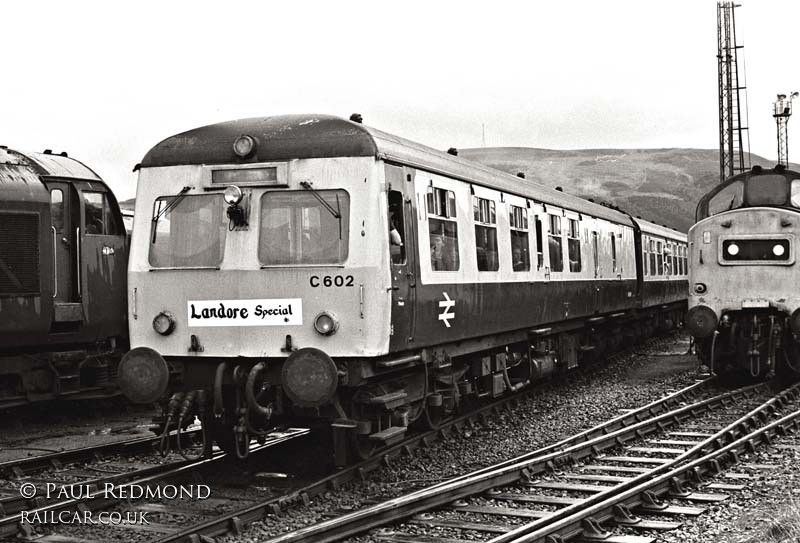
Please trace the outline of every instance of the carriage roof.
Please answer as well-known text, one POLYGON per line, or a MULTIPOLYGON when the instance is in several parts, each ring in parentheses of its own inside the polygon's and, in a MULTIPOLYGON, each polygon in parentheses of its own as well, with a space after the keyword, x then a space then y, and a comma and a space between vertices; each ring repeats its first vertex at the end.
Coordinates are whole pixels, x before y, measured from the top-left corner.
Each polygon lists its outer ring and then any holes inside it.
POLYGON ((243 119, 204 126, 165 139, 150 150, 140 164, 141 168, 197 164, 249 164, 298 159, 340 157, 372 157, 459 179, 544 203, 624 224, 632 224, 631 218, 626 214, 512 175, 361 124, 330 115, 286 115, 269 117, 243 119), (242 135, 248 135, 256 139, 257 145, 252 155, 242 159, 233 152, 233 140, 242 135))

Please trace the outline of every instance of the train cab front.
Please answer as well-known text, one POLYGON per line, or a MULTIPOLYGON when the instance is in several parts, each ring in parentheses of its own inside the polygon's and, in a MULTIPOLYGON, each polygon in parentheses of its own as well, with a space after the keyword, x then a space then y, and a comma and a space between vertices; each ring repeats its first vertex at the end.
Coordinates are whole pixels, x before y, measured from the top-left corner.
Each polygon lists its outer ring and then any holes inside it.
MULTIPOLYGON (((148 154, 140 169, 129 274, 131 349, 120 364, 119 379, 124 394, 134 402, 160 401, 164 408, 162 432, 184 427, 198 415, 206 431, 206 450, 213 439, 223 449, 245 457, 251 438, 262 438, 277 426, 327 426, 342 415, 339 401, 349 380, 349 360, 384 353, 388 342, 389 318, 375 309, 387 295, 388 267, 370 245, 378 242, 378 232, 384 232, 379 209, 368 202, 379 200, 380 185, 369 182, 376 174, 375 157, 303 158, 298 141, 281 149, 285 156, 259 157, 257 149, 268 145, 266 132, 273 127, 254 123, 248 128, 232 122, 168 139, 148 154), (203 156, 196 156, 198 145, 204 149, 203 156)), ((300 131, 296 118, 291 126, 300 131)))
POLYGON ((698 207, 698 221, 689 232, 691 256, 687 326, 697 341, 699 359, 712 371, 732 371, 754 377, 770 376, 784 368, 790 370, 800 369, 800 295, 793 286, 800 281, 797 232, 800 221, 800 180, 794 172, 780 169, 772 170, 755 170, 733 178, 705 197, 698 207))

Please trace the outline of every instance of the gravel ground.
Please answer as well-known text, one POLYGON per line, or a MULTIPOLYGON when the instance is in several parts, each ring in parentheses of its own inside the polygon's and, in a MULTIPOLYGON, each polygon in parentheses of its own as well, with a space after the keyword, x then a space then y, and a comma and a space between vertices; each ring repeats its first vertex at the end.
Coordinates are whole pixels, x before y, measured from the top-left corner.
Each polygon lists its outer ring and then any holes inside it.
POLYGON ((800 474, 797 467, 800 462, 800 436, 791 434, 774 442, 777 447, 758 450, 756 455, 742 455, 742 463, 775 465, 777 469, 745 469, 741 463, 727 471, 750 474, 755 478, 748 480, 733 480, 717 477, 714 482, 746 484, 742 491, 727 492, 730 497, 724 502, 710 506, 704 514, 693 519, 687 519, 681 528, 660 536, 660 540, 669 543, 717 542, 722 543, 795 543, 800 541, 800 474), (790 449, 782 448, 786 446, 795 447, 790 449))
POLYGON ((412 455, 395 458, 391 467, 373 472, 367 482, 347 485, 337 493, 327 493, 313 500, 310 506, 291 510, 278 517, 271 517, 253 525, 240 537, 229 537, 225 541, 256 541, 320 521, 333 511, 351 510, 373 501, 382 501, 453 476, 469 472, 519 455, 564 438, 618 415, 623 410, 641 406, 695 381, 696 358, 684 354, 688 347, 688 338, 660 343, 654 350, 639 349, 639 354, 625 358, 589 374, 578 376, 571 382, 562 382, 526 397, 513 412, 492 417, 486 425, 477 424, 474 430, 414 451, 412 455))
MULTIPOLYGON (((292 509, 277 518, 271 517, 248 528, 241 537, 228 537, 225 541, 257 541, 321 520, 332 512, 354 509, 373 501, 384 500, 427 485, 510 458, 561 439, 619 414, 621 410, 637 407, 694 382, 695 357, 685 355, 689 340, 681 339, 663 343, 644 355, 629 357, 592 373, 538 392, 522 400, 513 413, 503 413, 461 435, 394 459, 392 466, 373 472, 367 482, 347 485, 337 493, 328 493, 313 500, 310 506, 292 509)), ((747 481, 745 490, 730 493, 729 501, 709 506, 706 514, 694 519, 685 519, 681 529, 657 535, 660 542, 784 543, 800 541, 800 477, 796 467, 800 461, 800 436, 789 436, 776 443, 794 445, 796 449, 773 449, 762 451, 745 461, 778 465, 778 469, 752 472, 757 477, 747 481)), ((45 452, 35 448, 55 450, 130 438, 148 434, 146 427, 153 413, 152 408, 132 407, 120 401, 102 401, 19 408, 0 419, 0 461, 45 452)), ((249 498, 275 491, 253 485, 242 493, 249 498)), ((156 535, 125 531, 129 540, 150 540, 156 535)), ((106 535, 115 539, 125 535, 111 529, 106 535)), ((167 523, 173 526, 181 522, 178 514, 167 523)), ((217 497, 224 500, 230 493, 221 489, 217 497)), ((271 471, 269 466, 256 466, 264 471, 271 471)))

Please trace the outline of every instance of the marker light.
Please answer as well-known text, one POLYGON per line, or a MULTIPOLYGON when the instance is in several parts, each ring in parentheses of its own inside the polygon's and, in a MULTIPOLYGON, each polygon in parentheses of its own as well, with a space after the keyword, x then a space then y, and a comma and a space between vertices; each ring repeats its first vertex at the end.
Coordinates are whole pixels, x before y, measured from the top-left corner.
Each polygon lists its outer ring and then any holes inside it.
POLYGON ((166 336, 172 333, 175 328, 175 321, 172 315, 168 312, 162 311, 153 319, 153 327, 155 331, 161 335, 166 336))
POLYGON ((255 140, 250 136, 246 135, 242 135, 237 137, 233 144, 233 149, 236 155, 242 158, 247 157, 254 149, 256 145, 255 140))
POLYGON ((727 250, 728 254, 732 255, 733 256, 737 255, 739 252, 739 246, 734 243, 732 243, 728 245, 727 250))
POLYGON ((322 312, 314 319, 314 327, 317 332, 322 335, 331 335, 335 333, 338 328, 338 321, 332 313, 326 312, 322 312))
POLYGON ((703 283, 695 283, 694 288, 694 292, 697 294, 703 294, 707 292, 707 285, 703 283))
POLYGON ((238 186, 234 185, 230 185, 225 189, 224 194, 224 199, 227 204, 233 206, 238 204, 243 199, 243 194, 241 190, 238 186))
POLYGON ((709 244, 711 241, 711 235, 710 231, 704 231, 702 235, 702 239, 704 244, 709 244))
POLYGON ((773 246, 772 251, 774 255, 778 257, 783 256, 785 252, 785 248, 782 244, 777 244, 773 246))

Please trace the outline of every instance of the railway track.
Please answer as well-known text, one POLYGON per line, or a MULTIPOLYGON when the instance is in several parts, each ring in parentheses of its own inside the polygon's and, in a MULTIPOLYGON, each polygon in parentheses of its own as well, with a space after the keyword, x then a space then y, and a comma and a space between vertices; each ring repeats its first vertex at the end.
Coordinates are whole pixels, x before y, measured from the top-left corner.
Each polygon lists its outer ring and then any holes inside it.
MULTIPOLYGON (((507 401, 489 406, 479 413, 457 419, 439 429, 409 439, 382 452, 382 454, 301 487, 296 488, 285 493, 212 518, 202 519, 185 528, 158 539, 158 543, 166 543, 188 541, 203 541, 226 534, 240 534, 245 525, 282 511, 296 504, 307 504, 314 497, 331 490, 335 490, 350 481, 366 479, 368 473, 383 465, 391 465, 392 458, 411 451, 416 447, 425 446, 435 439, 446 439, 452 433, 468 429, 476 419, 480 419, 488 412, 506 408, 511 404, 507 401)), ((703 395, 715 380, 708 379, 690 386, 635 410, 630 411, 574 436, 531 453, 503 462, 500 466, 511 466, 576 444, 588 442, 596 438, 652 418, 703 395)), ((484 473, 492 468, 488 468, 475 473, 484 473)), ((450 481, 463 479, 459 477, 450 481)))
MULTIPOLYGON (((621 541, 605 527, 610 523, 615 531, 650 531, 676 528, 675 515, 700 515, 703 509, 687 504, 723 500, 727 497, 721 491, 738 489, 737 485, 715 484, 703 488, 714 492, 688 491, 688 484, 703 484, 707 476, 721 473, 724 465, 735 461, 763 441, 770 442, 777 434, 800 427, 800 384, 774 394, 768 383, 741 389, 672 409, 598 436, 560 445, 556 450, 533 453, 514 462, 507 462, 274 538, 268 543, 287 543, 340 541, 371 530, 369 537, 390 542, 454 543, 467 540, 496 543, 559 542, 576 538, 621 541), (682 505, 668 504, 665 499, 684 501, 682 505)), ((640 541, 629 537, 625 541, 640 541)))
MULTIPOLYGON (((174 522, 156 523, 145 529, 155 533, 159 541, 196 541, 201 538, 241 532, 244 525, 295 505, 308 503, 314 496, 333 490, 350 481, 365 479, 372 470, 391 463, 392 459, 417 447, 424 447, 439 439, 447 439, 452 432, 468 431, 474 425, 503 409, 511 410, 521 396, 535 391, 537 386, 514 397, 504 398, 477 411, 441 425, 438 429, 412 437, 358 464, 306 484, 297 484, 288 479, 269 491, 267 499, 245 498, 232 490, 228 499, 210 500, 211 510, 205 511, 196 501, 189 505, 172 502, 161 504, 146 504, 144 508, 160 516, 179 515, 186 528, 176 530, 174 522), (219 515, 220 508, 231 510, 219 515)), ((25 499, 18 495, 4 496, 0 495, 0 515, 0 537, 17 534, 32 535, 32 527, 21 521, 22 512, 120 509, 118 499, 85 499, 57 500, 25 499)), ((712 381, 706 380, 641 408, 621 415, 599 426, 530 454, 507 461, 502 465, 510 465, 612 432, 665 412, 679 404, 698 398, 712 381)), ((218 455, 213 459, 195 462, 178 462, 123 474, 115 474, 85 481, 68 480, 71 485, 86 485, 96 489, 109 482, 119 488, 147 485, 156 485, 195 473, 199 470, 211 471, 222 456, 218 455)), ((69 460, 73 463, 98 456, 97 448, 88 447, 79 451, 67 451, 18 461, 16 466, 6 463, 5 472, 18 475, 21 471, 28 479, 39 470, 52 468, 59 472, 69 460)), ((125 451, 144 451, 153 447, 154 439, 138 439, 105 446, 100 454, 118 454, 125 451)), ((70 537, 50 534, 41 541, 67 542, 70 537)), ((612 360, 632 355, 640 346, 636 346, 613 356, 612 360)), ((669 338, 660 338, 650 342, 647 346, 656 348, 669 342, 669 338)), ((48 481, 33 478, 41 488, 48 481)), ((214 487, 215 496, 220 490, 214 487)))
MULTIPOLYGON (((41 519, 65 511, 70 512, 99 511, 113 507, 121 501, 126 501, 133 488, 155 487, 183 477, 190 477, 199 470, 209 470, 222 462, 226 455, 220 451, 213 453, 211 457, 194 460, 168 460, 148 465, 137 464, 132 470, 126 470, 124 464, 119 463, 105 464, 101 467, 64 465, 57 460, 52 463, 53 457, 66 457, 83 461, 88 455, 97 454, 97 449, 108 451, 109 445, 65 451, 65 455, 56 454, 44 455, 52 460, 45 465, 40 457, 28 466, 27 459, 20 461, 25 468, 43 467, 52 468, 48 473, 49 478, 33 477, 26 475, 15 479, 12 486, 0 488, 0 539, 18 535, 30 537, 34 535, 34 526, 28 520, 32 518, 41 519)), ((251 453, 255 454, 308 434, 308 429, 289 429, 270 434, 264 443, 251 445, 251 453)), ((116 452, 148 451, 151 439, 140 439, 127 441, 128 447, 121 443, 110 449, 116 452)))
MULTIPOLYGON (((23 458, 0 462, 0 478, 19 478, 50 469, 60 470, 69 465, 87 464, 113 456, 127 456, 151 452, 159 446, 160 437, 140 437, 103 444, 51 452, 23 458)), ((193 439, 197 435, 196 431, 185 432, 186 439, 193 439)), ((176 444, 174 430, 171 436, 173 449, 176 444)))

